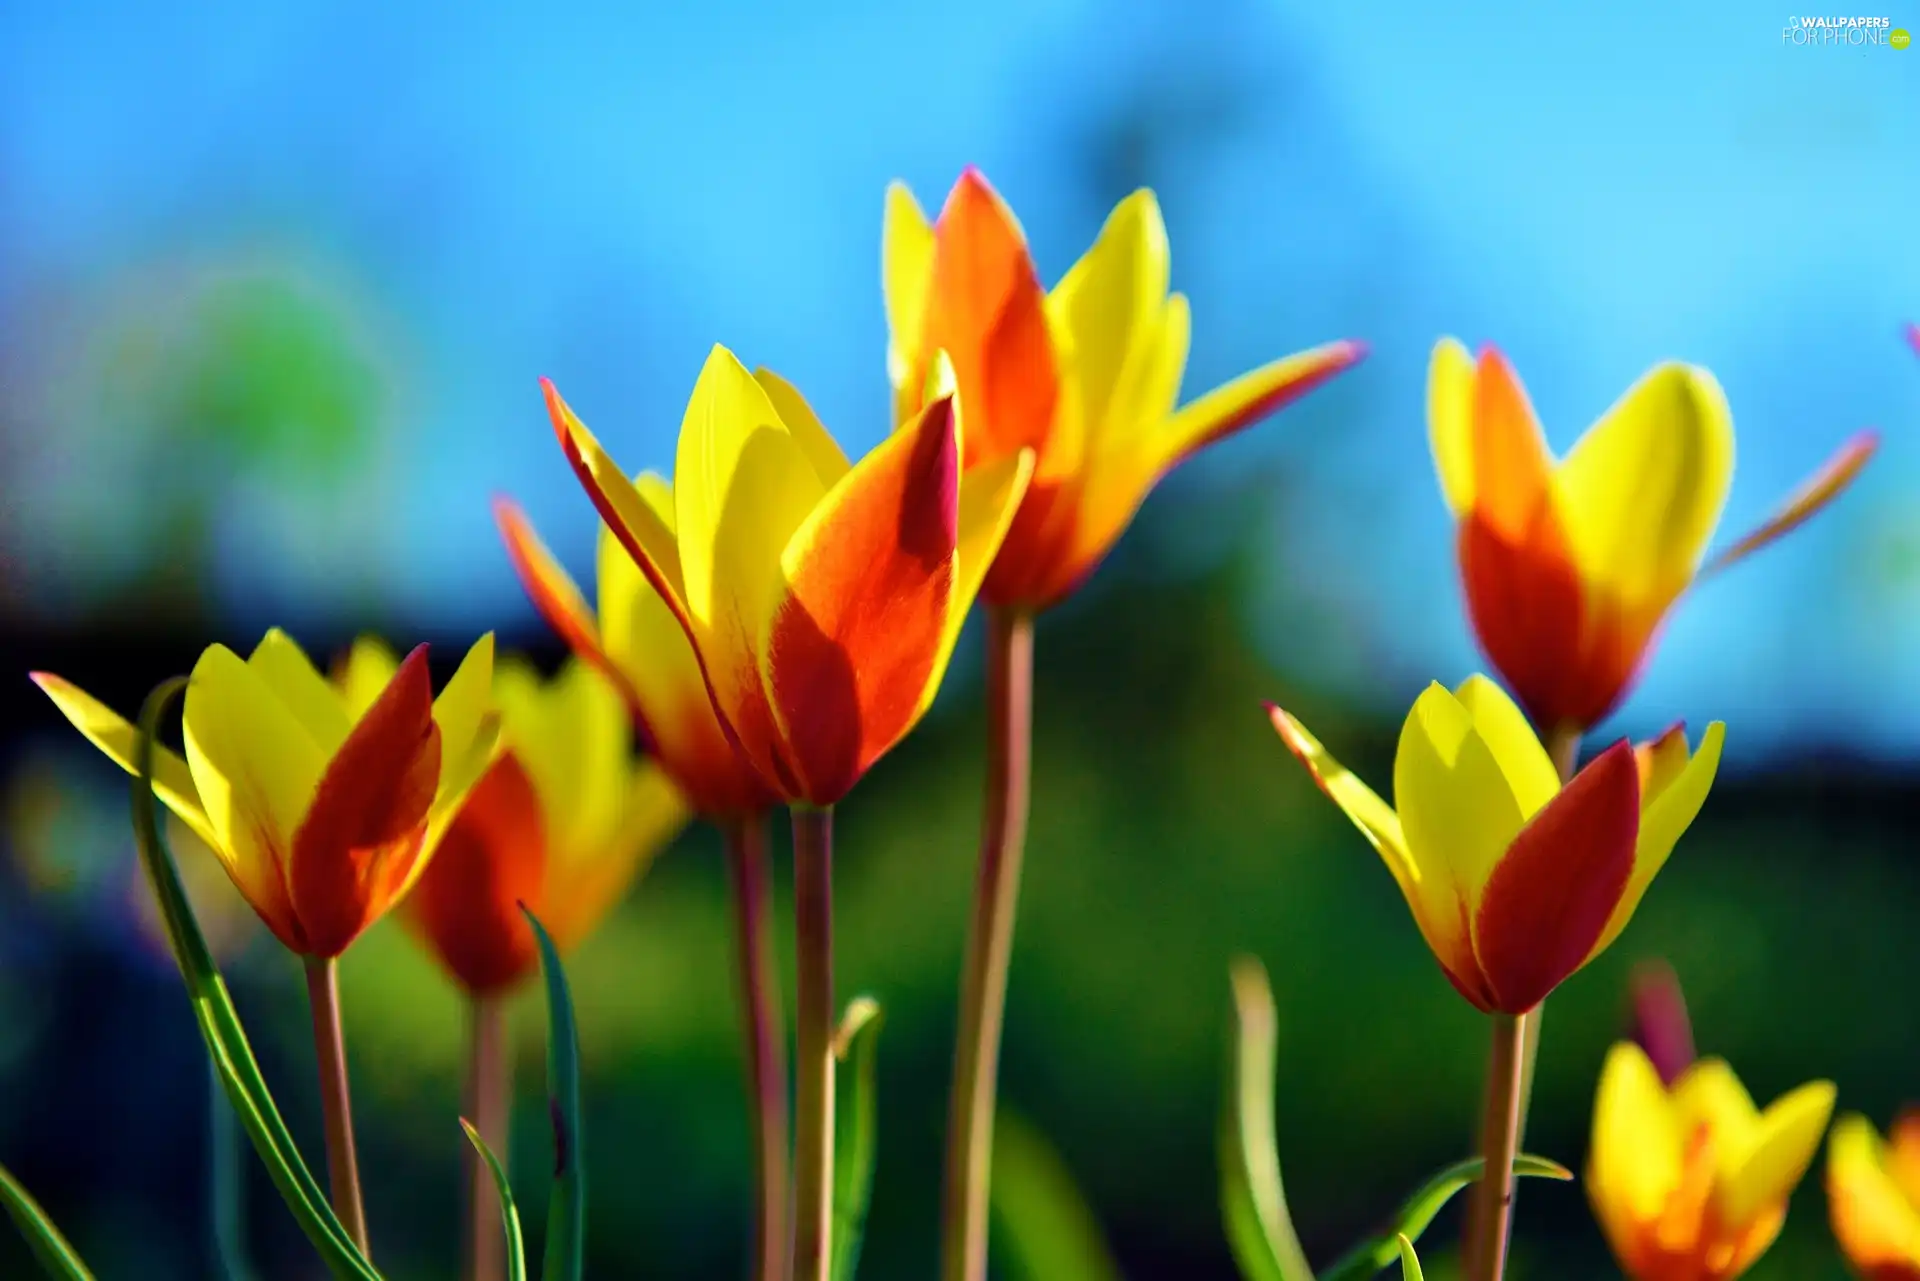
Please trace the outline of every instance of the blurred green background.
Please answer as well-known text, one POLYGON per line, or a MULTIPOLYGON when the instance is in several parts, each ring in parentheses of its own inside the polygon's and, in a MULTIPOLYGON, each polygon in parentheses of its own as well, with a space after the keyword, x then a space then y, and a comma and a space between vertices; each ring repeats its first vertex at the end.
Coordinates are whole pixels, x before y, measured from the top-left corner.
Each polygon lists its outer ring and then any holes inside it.
MULTIPOLYGON (((1920 142, 1920 55, 1781 48, 1777 24, 1721 2, 1681 15, 1640 0, 1598 14, 1494 4, 1472 20, 1396 2, 1365 20, 1295 4, 979 0, 968 19, 847 0, 807 8, 731 2, 491 19, 409 6, 165 13, 123 3, 0 9, 0 1150, 108 1281, 206 1278, 206 1081, 197 1035, 136 881, 124 779, 61 722, 23 674, 50 667, 126 711, 215 639, 244 647, 277 622, 322 658, 365 629, 433 645, 441 674, 481 629, 557 664, 497 545, 486 498, 513 492, 576 574, 589 575, 595 523, 542 422, 534 378, 550 373, 624 464, 663 466, 697 362, 716 338, 794 378, 854 451, 886 429, 877 243, 884 182, 905 175, 930 206, 964 163, 981 162, 1023 216, 1045 275, 1056 279, 1127 191, 1158 190, 1195 318, 1192 392, 1267 358, 1341 336, 1374 344, 1362 367, 1169 481, 1089 590, 1040 624, 1033 832, 1014 960, 1002 1099, 1058 1149, 1128 1279, 1228 1278, 1213 1149, 1234 954, 1263 958, 1280 1007, 1280 1150, 1308 1253, 1329 1260, 1470 1142, 1485 1048, 1482 1022, 1441 978, 1379 860, 1274 739, 1259 702, 1283 700, 1349 765, 1384 787, 1400 717, 1423 684, 1474 670, 1421 421, 1425 354, 1443 331, 1509 349, 1561 447, 1649 363, 1676 356, 1712 366, 1736 409, 1742 455, 1725 534, 1739 533, 1850 430, 1880 424, 1884 452, 1835 511, 1682 607, 1640 689, 1600 738, 1727 719, 1729 760, 1704 812, 1617 946, 1552 1000, 1528 1147, 1579 1168, 1601 1056, 1625 1025, 1626 977, 1637 958, 1666 957, 1687 987, 1702 1052, 1725 1054, 1761 1101, 1817 1076, 1879 1122, 1920 1089, 1914 1006, 1920 594, 1913 590, 1920 369, 1896 334, 1920 307, 1920 260, 1898 251, 1920 205, 1920 169, 1885 162, 1920 142)), ((586 1058, 594 1277, 733 1278, 744 1273, 748 1156, 717 837, 695 826, 571 964, 586 1058)), ((978 636, 969 636, 935 714, 842 807, 837 894, 840 991, 882 1000, 880 1166, 864 1278, 932 1276, 939 1158, 982 767, 978 636)), ((383 924, 349 953, 342 978, 375 1248, 396 1281, 455 1275, 459 1005, 397 925, 383 924)), ((300 979, 208 861, 182 849, 279 1102, 319 1158, 300 979)), ((1579 1186, 1525 1186, 1513 1275, 1557 1281, 1614 1275, 1579 1186)), ((547 1171, 539 1004, 521 1003, 513 1173, 536 1240, 547 1171)), ((1837 1278, 1816 1170, 1756 1278, 1837 1278)), ((248 1155, 249 1237, 263 1277, 316 1277, 304 1243, 248 1155)), ((27 1275, 18 1242, 0 1232, 0 1276, 27 1275)), ((1428 1237, 1443 1277, 1452 1213, 1428 1237)))

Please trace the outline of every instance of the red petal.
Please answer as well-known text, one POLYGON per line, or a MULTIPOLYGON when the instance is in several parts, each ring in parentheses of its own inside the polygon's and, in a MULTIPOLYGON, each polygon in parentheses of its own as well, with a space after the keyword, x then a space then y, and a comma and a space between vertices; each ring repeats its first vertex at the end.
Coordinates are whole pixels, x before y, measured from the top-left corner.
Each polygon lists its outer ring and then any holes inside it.
POLYGON ((1639 781, 1632 745, 1623 739, 1591 762, 1524 827, 1497 864, 1482 895, 1475 924, 1475 949, 1500 1011, 1517 1014, 1529 1011, 1583 964, 1598 941, 1622 895, 1632 869, 1639 819, 1639 781))
POLYGON ((547 858, 540 800, 519 761, 510 754, 498 760, 469 795, 428 866, 408 896, 403 912, 453 977, 470 992, 482 995, 512 986, 534 968, 537 957, 531 932, 517 903, 540 904, 547 858))
POLYGON ((418 854, 426 817, 437 788, 441 761, 441 737, 432 716, 432 692, 425 644, 410 652, 385 690, 363 716, 329 764, 294 841, 289 872, 291 897, 311 955, 335 957, 388 908, 418 854))
POLYGON ((769 657, 772 691, 804 799, 815 805, 833 804, 913 725, 941 643, 952 585, 958 525, 958 464, 951 398, 943 398, 924 410, 921 421, 886 440, 824 501, 832 507, 816 527, 773 623, 769 657))

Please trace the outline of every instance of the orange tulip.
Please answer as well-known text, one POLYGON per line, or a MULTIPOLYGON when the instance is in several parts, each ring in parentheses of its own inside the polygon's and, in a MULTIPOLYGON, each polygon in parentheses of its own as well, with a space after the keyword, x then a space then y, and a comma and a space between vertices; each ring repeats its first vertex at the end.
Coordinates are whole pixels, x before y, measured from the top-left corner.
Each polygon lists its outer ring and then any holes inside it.
POLYGON ((1645 374, 1559 461, 1553 457, 1519 378, 1497 348, 1484 347, 1476 361, 1459 342, 1446 338, 1433 351, 1428 408, 1432 448, 1445 496, 1458 521, 1458 557, 1470 621, 1488 658, 1542 731, 1586 730, 1611 713, 1641 669, 1671 608, 1691 585, 1793 530, 1835 498, 1869 461, 1878 441, 1869 431, 1851 439, 1762 526, 1701 565, 1731 485, 1734 439, 1729 410, 1717 382, 1705 369, 1669 362, 1645 374))
MULTIPOLYGON (((604 675, 574 658, 548 683, 523 661, 508 659, 495 667, 493 696, 500 715, 500 754, 460 807, 432 862, 402 906, 402 915, 459 984, 477 997, 511 988, 538 967, 537 950, 519 905, 532 909, 560 949, 570 950, 596 926, 650 861, 686 825, 687 805, 657 766, 633 755, 631 722, 620 693, 604 675)), ((377 686, 396 661, 379 641, 361 640, 336 678, 347 690, 377 686)))
POLYGON ((934 699, 964 618, 1026 486, 1033 462, 1026 451, 960 477, 961 417, 950 396, 934 400, 914 422, 852 465, 795 389, 765 370, 750 374, 725 348, 715 347, 701 373, 682 424, 673 484, 650 474, 633 483, 549 384, 548 405, 561 445, 606 522, 658 593, 694 651, 713 706, 732 743, 784 803, 816 807, 832 806, 919 720, 934 699))
MULTIPOLYGON (((235 885, 283 945, 307 958, 335 958, 404 896, 422 874, 458 808, 491 759, 496 730, 487 703, 493 650, 491 634, 477 642, 437 700, 432 695, 424 644, 380 679, 345 695, 322 677, 291 638, 275 628, 244 661, 223 645, 210 646, 196 663, 187 687, 184 714, 185 757, 155 745, 154 791, 218 856, 235 885)), ((67 681, 43 671, 32 677, 87 738, 130 773, 136 771, 137 728, 67 681)))
POLYGON ((1897 1118, 1884 1142, 1864 1116, 1846 1114, 1836 1122, 1829 1142, 1826 1183, 1832 1231, 1851 1266, 1866 1281, 1920 1281, 1920 1112, 1908 1110, 1897 1118))
POLYGON ((1017 220, 977 169, 963 171, 933 225, 902 184, 888 191, 883 251, 885 293, 891 336, 889 366, 899 423, 909 423, 926 403, 929 374, 940 351, 952 359, 967 430, 962 463, 968 470, 1005 461, 1024 448, 1037 453, 1033 482, 980 595, 991 604, 1038 610, 1069 594, 1103 560, 1160 478, 1196 451, 1263 418, 1361 359, 1364 346, 1338 341, 1266 365, 1175 409, 1190 341, 1187 299, 1169 291, 1169 248, 1154 194, 1142 189, 1118 205, 1090 250, 1049 294, 1043 289, 1017 220))

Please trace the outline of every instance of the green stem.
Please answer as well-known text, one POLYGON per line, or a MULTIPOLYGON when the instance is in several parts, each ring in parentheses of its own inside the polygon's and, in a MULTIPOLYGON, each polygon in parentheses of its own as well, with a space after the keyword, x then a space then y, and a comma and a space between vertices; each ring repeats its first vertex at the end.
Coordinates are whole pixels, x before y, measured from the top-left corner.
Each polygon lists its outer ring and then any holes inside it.
POLYGON ((1520 1117, 1522 1019, 1514 1016, 1494 1013, 1484 1113, 1485 1121, 1482 1143, 1485 1165, 1480 1186, 1484 1191, 1484 1212, 1480 1215, 1467 1273, 1475 1281, 1501 1281, 1504 1272, 1512 1211, 1514 1183, 1513 1161, 1518 1149, 1520 1117))
POLYGON ((337 968, 335 958, 306 957, 306 970, 330 1179, 331 1201, 343 1227, 364 1256, 371 1257, 355 1146, 348 1075, 340 1013, 337 968))
POLYGON ((732 890, 738 994, 754 1147, 754 1214, 753 1281, 786 1281, 791 1243, 788 1228, 788 1080, 784 1024, 769 908, 770 876, 764 815, 757 815, 722 825, 732 890))
POLYGON ((1033 619, 1029 613, 996 608, 990 611, 986 684, 988 727, 986 800, 973 910, 966 946, 948 1132, 943 1211, 942 1281, 984 1281, 986 1274, 990 1177, 998 1063, 1029 804, 1032 703, 1033 619))
POLYGON ((797 1059, 793 1281, 827 1281, 830 1276, 834 1149, 834 1009, 831 888, 832 870, 832 810, 795 807, 791 809, 795 870, 796 970, 797 974, 796 1027, 797 1059))
MULTIPOLYGON (((466 1107, 474 1129, 503 1166, 508 1160, 511 1099, 511 1064, 505 1032, 505 1013, 501 997, 475 994, 469 1002, 470 1035, 466 1107)), ((502 1210, 493 1173, 481 1153, 469 1144, 469 1191, 467 1207, 467 1276, 472 1281, 502 1281, 506 1267, 505 1244, 501 1228, 502 1210)))
POLYGON ((209 1187, 211 1206, 211 1223, 213 1248, 225 1281, 254 1281, 247 1259, 245 1244, 244 1173, 241 1161, 242 1139, 219 1069, 209 1057, 209 1187))

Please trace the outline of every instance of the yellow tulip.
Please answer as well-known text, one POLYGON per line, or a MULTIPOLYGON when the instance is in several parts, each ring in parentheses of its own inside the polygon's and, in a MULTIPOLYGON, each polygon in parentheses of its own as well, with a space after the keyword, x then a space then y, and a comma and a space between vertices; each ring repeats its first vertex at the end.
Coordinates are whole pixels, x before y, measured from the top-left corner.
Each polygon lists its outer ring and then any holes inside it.
POLYGON ((1745 1272, 1770 1247, 1784 1223, 1789 1198, 1813 1159, 1832 1112, 1836 1089, 1825 1080, 1802 1085, 1760 1111, 1723 1059, 1699 1059, 1668 1089, 1641 1048, 1625 1041, 1613 1047, 1604 1066, 1596 1100, 1586 1184, 1592 1208, 1624 1273, 1634 1281, 1729 1281, 1745 1272))
MULTIPOLYGON (((487 702, 494 649, 490 633, 475 644, 438 698, 432 698, 424 644, 382 679, 350 699, 319 673, 291 637, 277 629, 268 632, 245 661, 223 645, 210 646, 197 661, 187 685, 184 714, 185 756, 155 745, 154 791, 218 856, 235 885, 278 939, 298 955, 334 958, 405 895, 423 872, 458 808, 488 764, 497 730, 487 702)), ((114 761, 134 773, 138 730, 74 684, 40 671, 33 678, 75 726, 114 761)))
POLYGON ((1897 1118, 1884 1142, 1866 1118, 1852 1113, 1837 1120, 1829 1141, 1826 1186, 1832 1231, 1848 1261, 1864 1281, 1920 1281, 1920 1113, 1905 1111, 1897 1118))

